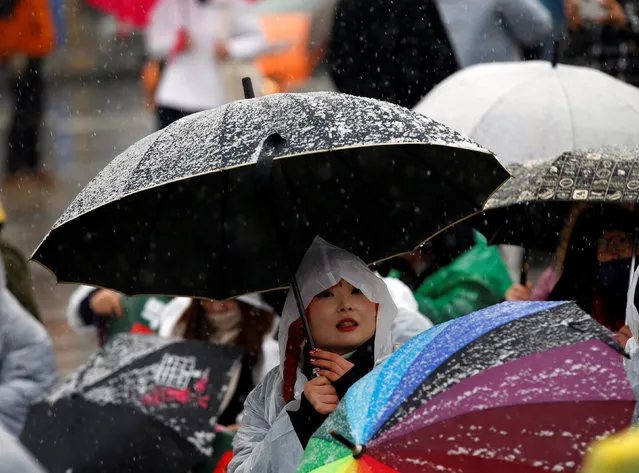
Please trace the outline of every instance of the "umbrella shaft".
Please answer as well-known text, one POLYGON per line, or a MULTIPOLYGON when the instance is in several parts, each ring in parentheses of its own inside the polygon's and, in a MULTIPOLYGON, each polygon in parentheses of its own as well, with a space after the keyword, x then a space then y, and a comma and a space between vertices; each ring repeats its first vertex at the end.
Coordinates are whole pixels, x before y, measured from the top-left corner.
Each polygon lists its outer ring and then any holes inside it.
POLYGON ((529 264, 530 252, 528 248, 525 248, 522 263, 522 267, 520 275, 520 284, 525 286, 528 282, 528 276, 529 264))
POLYGON ((307 339, 308 346, 310 350, 315 349, 315 345, 312 336, 309 324, 306 315, 305 310, 300 291, 295 275, 291 277, 291 286, 293 291, 299 314, 307 339))

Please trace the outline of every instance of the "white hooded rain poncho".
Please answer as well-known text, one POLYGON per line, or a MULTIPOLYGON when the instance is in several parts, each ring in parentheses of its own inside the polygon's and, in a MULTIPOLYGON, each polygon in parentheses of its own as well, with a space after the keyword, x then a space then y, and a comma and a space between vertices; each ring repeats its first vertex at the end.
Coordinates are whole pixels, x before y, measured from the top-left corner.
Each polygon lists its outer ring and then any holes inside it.
POLYGON ((632 338, 627 342, 626 351, 631 358, 624 360, 624 365, 631 385, 636 398, 638 402, 633 417, 633 424, 639 425, 639 331, 639 311, 636 306, 635 301, 635 295, 637 287, 639 283, 639 269, 633 270, 626 303, 626 323, 629 327, 632 333, 632 338))
MULTIPOLYGON (((285 405, 282 391, 283 385, 283 368, 289 328, 299 317, 294 295, 289 291, 282 314, 279 330, 280 366, 270 371, 262 383, 253 390, 245 402, 242 425, 234 440, 234 456, 229 468, 229 473, 295 473, 303 453, 301 444, 286 411, 298 411, 305 383, 309 381, 299 367, 295 387, 295 399, 285 405)), ((316 295, 334 286, 342 279, 359 288, 368 299, 378 304, 376 333, 374 343, 374 356, 376 364, 382 361, 393 352, 391 330, 397 309, 388 289, 382 278, 372 272, 362 260, 348 252, 332 245, 317 236, 305 255, 296 274, 305 309, 316 295)))

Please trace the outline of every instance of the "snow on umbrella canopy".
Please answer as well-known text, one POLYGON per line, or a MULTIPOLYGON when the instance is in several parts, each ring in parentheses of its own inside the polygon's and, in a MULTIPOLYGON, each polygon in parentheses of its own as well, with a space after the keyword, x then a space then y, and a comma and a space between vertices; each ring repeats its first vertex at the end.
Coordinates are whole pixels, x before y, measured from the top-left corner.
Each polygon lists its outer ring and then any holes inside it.
POLYGON ((49 473, 93 473, 150 471, 160 473, 181 473, 212 454, 215 437, 214 426, 225 400, 229 385, 239 372, 243 350, 236 346, 163 338, 147 335, 120 334, 97 352, 65 382, 46 397, 32 406, 20 439, 49 473))
POLYGON ((246 293, 289 286, 290 268, 295 268, 317 234, 370 262, 409 251, 440 230, 480 210, 487 197, 509 176, 493 155, 447 127, 401 107, 379 101, 334 93, 284 94, 240 101, 187 117, 141 140, 112 161, 73 201, 34 254, 34 258, 52 270, 59 280, 108 287, 130 294, 159 293, 223 299, 246 293), (267 158, 272 158, 266 193, 257 179, 267 158))
POLYGON ((508 169, 514 175, 486 203, 484 213, 475 217, 470 224, 474 225, 487 236, 491 243, 522 245, 526 247, 554 251, 558 244, 560 231, 569 223, 574 206, 635 205, 639 200, 639 148, 615 147, 610 146, 602 148, 567 152, 555 159, 508 165, 508 169))
POLYGON ((368 472, 486 472, 497 473, 549 471, 576 472, 589 443, 598 436, 621 430, 629 425, 635 400, 624 370, 619 347, 612 341, 611 334, 571 302, 507 302, 437 326, 412 339, 386 361, 352 387, 335 410, 310 440, 297 473, 368 472), (340 443, 333 436, 345 437, 340 443), (352 450, 343 445, 352 443, 352 450))

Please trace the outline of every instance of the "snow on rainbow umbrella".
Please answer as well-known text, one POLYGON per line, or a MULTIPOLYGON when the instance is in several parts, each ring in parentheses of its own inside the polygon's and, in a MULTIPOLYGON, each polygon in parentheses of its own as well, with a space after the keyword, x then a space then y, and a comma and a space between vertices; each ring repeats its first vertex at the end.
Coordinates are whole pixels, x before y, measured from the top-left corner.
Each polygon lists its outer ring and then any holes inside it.
POLYGON ((434 327, 411 340, 385 362, 351 388, 336 409, 310 440, 297 473, 419 472, 490 473, 551 471, 576 472, 590 441, 629 426, 635 400, 623 368, 621 350, 608 330, 598 324, 572 302, 507 302, 434 327))

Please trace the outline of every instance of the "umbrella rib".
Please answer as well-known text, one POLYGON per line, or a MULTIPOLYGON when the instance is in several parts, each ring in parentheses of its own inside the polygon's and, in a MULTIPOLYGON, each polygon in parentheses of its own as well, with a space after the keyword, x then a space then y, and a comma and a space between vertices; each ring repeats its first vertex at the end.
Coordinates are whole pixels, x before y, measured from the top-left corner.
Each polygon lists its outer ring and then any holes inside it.
MULTIPOLYGON (((384 201, 377 197, 377 192, 369 192, 369 195, 374 196, 379 206, 388 210, 382 213, 388 217, 394 229, 398 229, 402 228, 402 224, 398 225, 392 220, 390 208, 386 206, 384 201)), ((458 186, 452 185, 449 180, 441 173, 431 166, 427 167, 435 174, 439 176, 446 186, 453 190, 457 190, 458 186)), ((461 193, 465 195, 467 200, 471 202, 474 207, 477 203, 466 194, 465 190, 461 189, 461 193)), ((351 171, 352 174, 354 171, 347 161, 341 158, 337 158, 351 171)), ((414 244, 407 241, 404 233, 400 231, 400 236, 399 240, 405 242, 409 245, 414 244)), ((418 242, 417 246, 421 245, 431 238, 418 242)), ((364 187, 367 187, 365 182, 359 181, 364 187)), ((457 220, 445 228, 455 224, 460 220, 457 220)), ((404 154, 410 156, 409 153, 404 152, 404 154)))
POLYGON ((576 139, 575 135, 574 116, 571 107, 571 103, 566 89, 564 85, 560 79, 558 74, 556 74, 555 77, 565 98, 570 119, 570 125, 572 133, 571 139, 572 143, 572 147, 573 151, 576 147, 576 143, 575 141, 576 139))
MULTIPOLYGON (((379 441, 370 443, 371 448, 377 449, 404 436, 428 429, 431 429, 440 424, 447 422, 457 421, 471 415, 478 414, 487 414, 509 408, 518 408, 520 409, 531 406, 537 406, 545 404, 575 404, 578 402, 586 403, 627 404, 634 404, 635 400, 613 399, 594 399, 590 400, 583 400, 579 401, 569 400, 553 400, 542 402, 535 402, 531 403, 521 402, 491 407, 484 409, 467 411, 451 417, 440 419, 430 424, 422 426, 405 434, 403 434, 379 441)), ((381 432, 378 438, 382 436, 386 432, 381 432)))
POLYGON ((539 74, 532 77, 528 77, 522 81, 514 85, 507 91, 494 100, 486 109, 478 119, 475 124, 468 133, 464 133, 469 137, 472 137, 475 132, 484 119, 488 114, 491 110, 504 100, 508 95, 516 89, 520 87, 524 86, 530 82, 537 79, 545 73, 541 70, 539 74))
MULTIPOLYGON (((154 140, 148 147, 129 175, 129 178, 133 176, 139 168, 144 160, 145 160, 149 152, 153 149, 157 148, 157 143, 160 137, 164 138, 167 133, 164 133, 164 129, 163 131, 158 132, 154 140)), ((125 195, 130 195, 128 190, 121 190, 121 193, 125 195)), ((128 189, 129 179, 127 178, 124 188, 128 189)), ((172 144, 174 144, 176 140, 174 137, 172 140, 172 144)), ((89 209, 90 211, 94 209, 89 209)), ((143 189, 140 191, 139 192, 143 191, 143 189)))
MULTIPOLYGON (((143 248, 148 249, 152 238, 150 237, 157 228, 159 221, 159 217, 162 211, 163 205, 165 198, 165 193, 159 193, 160 197, 156 201, 154 216, 152 225, 146 233, 146 239, 143 240, 139 247, 139 250, 143 248)), ((140 251, 135 266, 134 265, 135 271, 132 271, 128 286, 131 293, 133 293, 133 280, 139 273, 140 264, 148 253, 140 251)))
MULTIPOLYGON (((286 187, 293 196, 297 197, 301 201, 303 196, 295 190, 297 189, 293 186, 294 181, 288 174, 285 166, 281 164, 279 167, 286 183, 286 187)), ((316 227, 314 223, 313 219, 308 218, 306 212, 303 211, 302 206, 295 206, 296 211, 308 222, 312 232, 311 239, 315 236, 321 236, 316 227)), ((291 268, 292 272, 295 268, 291 268)))
MULTIPOLYGON (((340 155, 339 153, 333 153, 337 157, 337 161, 341 162, 354 176, 356 175, 353 170, 340 155)), ((400 233, 400 241, 405 241, 406 239, 405 234, 398 230, 403 227, 400 225, 392 225, 392 228, 400 233)), ((385 203, 381 199, 377 198, 377 193, 368 193, 375 198, 380 206, 380 207, 385 208, 385 203)), ((303 101, 299 100, 293 96, 293 100, 299 103, 299 105, 303 105, 303 101)), ((288 181, 292 184, 292 181, 288 175, 284 172, 284 174, 288 181)), ((390 208, 388 208, 387 212, 383 213, 390 215, 390 208)), ((362 184, 362 180, 356 179, 358 183, 362 184)), ((289 188, 293 189, 293 185, 289 185, 289 188)), ((282 170, 284 170, 284 166, 282 166, 282 170)), ((391 219, 391 223, 395 224, 394 223, 391 219)), ((309 218, 306 220, 310 222, 309 218)), ((363 187, 366 188, 365 184, 363 187)), ((313 112, 311 110, 309 113, 313 112)))
MULTIPOLYGON (((366 189, 368 195, 373 196, 378 205, 382 208, 387 209, 382 213, 390 222, 391 226, 394 230, 398 232, 399 236, 399 240, 407 243, 410 245, 407 241, 405 233, 401 231, 402 225, 394 221, 392 215, 392 210, 381 198, 380 199, 375 191, 371 192, 371 190, 368 186, 366 182, 360 179, 356 179, 359 185, 366 189)), ((337 160, 343 164, 353 175, 356 175, 353 168, 348 164, 347 160, 344 159, 338 156, 337 160)))
MULTIPOLYGON (((226 282, 224 276, 225 272, 227 237, 227 227, 226 223, 227 215, 227 210, 228 196, 227 198, 229 177, 227 172, 223 172, 221 176, 222 182, 221 209, 221 222, 222 226, 221 233, 221 240, 220 263, 219 268, 222 273, 220 279, 219 279, 223 286, 223 289, 226 289, 226 282)), ((222 292, 226 295, 226 290, 222 292)))
MULTIPOLYGON (((164 202, 165 196, 164 198, 165 193, 159 193, 160 198, 157 199, 155 208, 153 224, 152 228, 147 232, 146 245, 140 245, 140 248, 144 247, 148 248, 151 239, 150 236, 157 227, 159 214, 162 207, 160 204, 164 202)), ((140 252, 135 267, 137 271, 132 271, 130 280, 128 285, 133 293, 132 286, 133 280, 138 273, 141 261, 143 260, 146 253, 140 252)), ((162 132, 158 134, 158 136, 145 152, 144 155, 145 157, 149 151, 157 145, 157 140, 160 135, 166 134, 162 132)), ((130 175, 132 176, 137 170, 141 164, 144 158, 144 156, 136 165, 136 166, 130 175)), ((172 142, 175 143, 175 138, 172 142)))
MULTIPOLYGON (((222 285, 226 284, 225 273, 224 265, 225 266, 227 239, 226 221, 227 215, 226 208, 228 201, 228 195, 227 197, 229 178, 228 171, 222 171, 221 174, 222 185, 221 204, 221 231, 220 262, 218 269, 220 272, 220 276, 218 279, 222 285)), ((226 104, 224 107, 224 111, 221 120, 223 127, 222 132, 218 134, 218 139, 220 146, 227 135, 225 131, 227 120, 226 120, 231 108, 231 104, 226 104)), ((215 268, 212 268, 210 275, 215 274, 215 268)), ((225 290, 223 293, 226 294, 225 290)))

